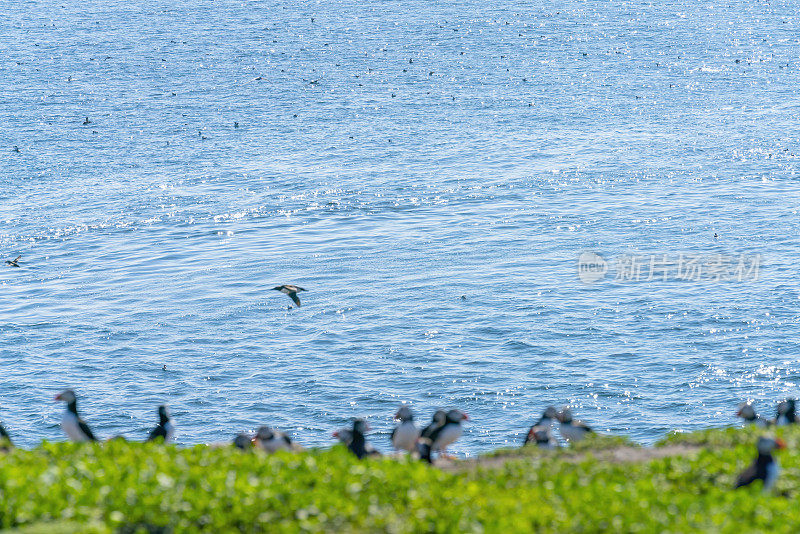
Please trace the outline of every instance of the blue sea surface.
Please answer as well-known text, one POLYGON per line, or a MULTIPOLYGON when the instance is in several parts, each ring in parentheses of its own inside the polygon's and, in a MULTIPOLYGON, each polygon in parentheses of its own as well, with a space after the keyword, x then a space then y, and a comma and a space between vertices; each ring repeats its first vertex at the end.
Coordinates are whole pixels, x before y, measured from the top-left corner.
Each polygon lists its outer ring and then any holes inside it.
POLYGON ((76 388, 81 412, 98 435, 143 439, 155 423, 158 403, 171 405, 181 444, 221 441, 265 423, 283 429, 307 446, 331 444, 331 433, 357 415, 369 418, 374 443, 386 451, 396 405, 407 401, 425 422, 436 407, 459 407, 471 416, 454 451, 465 455, 517 443, 547 404, 565 405, 594 428, 650 444, 668 432, 735 423, 735 404, 749 398, 769 417, 778 398, 800 395, 800 285, 800 90, 800 14, 794 1, 577 1, 357 1, 301 2, 194 0, 43 2, 4 2, 0 22, 0 252, 3 260, 22 255, 19 269, 0 263, 0 418, 21 446, 65 438, 58 426, 63 406, 51 400, 62 387, 76 388), (703 276, 650 276, 650 261, 702 258, 703 276), (578 256, 591 250, 609 262, 603 280, 585 284, 578 277, 578 256), (285 282, 305 287, 300 308, 272 288, 285 282), (707 258, 730 260, 730 275, 712 277, 707 258), (742 258, 759 269, 735 276, 742 258), (644 266, 639 272, 623 268, 631 257, 644 266))

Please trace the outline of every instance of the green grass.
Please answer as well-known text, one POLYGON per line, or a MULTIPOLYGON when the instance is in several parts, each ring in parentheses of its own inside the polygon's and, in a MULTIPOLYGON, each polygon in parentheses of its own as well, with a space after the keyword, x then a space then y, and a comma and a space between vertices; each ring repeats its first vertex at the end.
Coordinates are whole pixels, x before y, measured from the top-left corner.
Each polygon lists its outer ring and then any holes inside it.
POLYGON ((669 436, 661 445, 682 446, 678 455, 623 461, 605 460, 602 452, 629 445, 627 440, 602 436, 571 451, 511 451, 505 462, 496 454, 484 464, 460 471, 445 471, 417 462, 387 458, 360 462, 339 446, 331 450, 270 455, 199 446, 191 448, 112 442, 101 445, 47 444, 30 451, 16 450, 0 458, 0 527, 20 533, 193 532, 517 532, 534 530, 545 532, 740 532, 745 531, 800 532, 800 453, 800 428, 777 429, 790 448, 779 453, 783 471, 775 489, 766 494, 757 486, 735 491, 731 488, 739 471, 752 461, 757 430, 716 430, 669 436))

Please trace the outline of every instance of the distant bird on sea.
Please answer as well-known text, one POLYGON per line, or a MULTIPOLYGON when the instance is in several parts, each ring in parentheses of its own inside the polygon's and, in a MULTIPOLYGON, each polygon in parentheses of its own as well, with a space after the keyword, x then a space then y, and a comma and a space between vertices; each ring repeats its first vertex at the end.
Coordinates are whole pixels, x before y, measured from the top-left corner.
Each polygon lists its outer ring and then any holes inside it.
POLYGON ((82 124, 84 125, 88 125, 92 123, 92 121, 90 121, 88 117, 85 117, 85 119, 82 124))
POLYGON ((55 401, 62 401, 66 403, 66 409, 62 416, 61 426, 63 430, 71 440, 76 442, 97 441, 91 430, 82 418, 78 415, 76 403, 76 397, 73 390, 69 389, 63 391, 55 397, 55 401))
POLYGON ((391 437, 392 444, 396 450, 404 450, 410 452, 415 451, 417 440, 420 435, 420 431, 414 421, 414 417, 411 410, 408 406, 404 405, 399 408, 394 417, 400 420, 400 424, 392 430, 391 437))
POLYGON ((292 440, 284 433, 266 426, 259 427, 253 440, 255 446, 269 453, 274 453, 280 450, 292 451, 294 447, 292 440))
POLYGON ((739 405, 736 415, 744 420, 746 424, 754 424, 761 427, 765 427, 772 423, 764 418, 757 415, 752 405, 748 402, 744 402, 739 405))
POLYGON ((303 288, 298 286, 292 285, 282 285, 272 288, 272 290, 280 291, 280 292, 289 296, 298 307, 300 307, 301 303, 297 295, 298 292, 303 291, 307 291, 303 288))
POLYGON ((777 479, 779 471, 779 465, 772 455, 773 450, 785 449, 785 444, 782 440, 760 437, 757 443, 757 456, 754 462, 738 476, 735 487, 736 488, 742 487, 750 484, 757 480, 763 480, 763 490, 765 491, 770 489, 777 479))
POLYGON ((571 411, 568 407, 564 407, 558 415, 558 419, 560 422, 560 433, 565 439, 571 442, 579 441, 585 438, 588 434, 593 433, 593 430, 581 421, 574 420, 571 411))
POLYGON ((5 263, 12 267, 20 267, 18 263, 18 261, 21 257, 21 255, 18 255, 15 259, 11 260, 5 260, 5 263))
POLYGON ((148 441, 154 441, 161 438, 165 444, 171 443, 174 437, 175 429, 170 416, 168 409, 166 405, 162 405, 158 407, 159 423, 149 434, 148 441))
POLYGON ((13 151, 17 153, 21 152, 20 151, 19 147, 16 145, 13 146, 13 151))
POLYGON ((775 424, 780 426, 798 423, 798 420, 796 414, 796 403, 795 399, 787 399, 779 403, 777 407, 777 412, 775 424))

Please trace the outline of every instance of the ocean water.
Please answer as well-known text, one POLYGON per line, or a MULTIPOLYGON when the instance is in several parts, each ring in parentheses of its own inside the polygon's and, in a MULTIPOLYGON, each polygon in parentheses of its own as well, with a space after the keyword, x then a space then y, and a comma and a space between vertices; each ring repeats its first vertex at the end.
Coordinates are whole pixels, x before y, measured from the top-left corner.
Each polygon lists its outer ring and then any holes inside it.
POLYGON ((58 426, 63 407, 51 399, 62 387, 76 388, 80 410, 97 434, 142 439, 155 422, 158 403, 170 403, 182 444, 225 440, 265 423, 284 429, 305 445, 329 445, 332 432, 356 415, 369 418, 374 443, 386 451, 393 412, 407 401, 425 422, 436 407, 460 407, 471 416, 454 451, 465 455, 518 442, 546 404, 567 405, 592 427, 649 444, 670 431, 733 423, 736 403, 751 398, 766 416, 783 396, 799 396, 800 132, 800 19, 794 1, 592 1, 461 2, 393 1, 366 2, 154 1, 89 0, 84 2, 5 2, 0 27, 0 252, 6 260, 21 254, 20 268, 0 267, 0 418, 22 446, 64 438, 58 426), (602 256, 609 271, 593 284, 579 279, 578 257, 587 250, 602 256), (285 282, 304 286, 301 308, 271 288, 285 282))

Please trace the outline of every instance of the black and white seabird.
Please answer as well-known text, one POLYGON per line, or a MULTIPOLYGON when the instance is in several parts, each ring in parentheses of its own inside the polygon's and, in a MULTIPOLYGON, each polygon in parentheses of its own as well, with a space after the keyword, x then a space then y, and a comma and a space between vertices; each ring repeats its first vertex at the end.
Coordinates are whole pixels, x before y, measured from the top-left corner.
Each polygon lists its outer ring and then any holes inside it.
POLYGON ((553 434, 551 425, 535 425, 530 428, 523 445, 534 444, 540 448, 549 449, 554 449, 559 447, 558 441, 553 434))
POLYGON ((430 463, 432 462, 431 454, 432 452, 432 438, 433 434, 446 424, 447 412, 438 408, 433 415, 431 423, 422 429, 417 445, 417 449, 420 459, 424 460, 430 463))
POLYGON ((245 433, 238 433, 232 441, 233 445, 237 448, 242 450, 246 450, 252 447, 252 440, 251 436, 245 433))
POLYGON ((71 388, 63 391, 55 397, 55 401, 62 401, 66 403, 66 409, 62 416, 61 426, 63 430, 73 442, 97 441, 91 430, 88 426, 78 414, 77 410, 75 393, 71 388))
POLYGON ((744 420, 746 424, 754 424, 761 427, 767 427, 771 422, 762 417, 757 415, 752 405, 748 402, 744 402, 739 405, 738 410, 736 415, 744 420))
POLYGON ((11 443, 11 439, 10 436, 2 424, 0 422, 0 441, 4 441, 10 443, 11 443))
POLYGON ((796 414, 795 403, 796 403, 795 399, 787 399, 779 403, 777 407, 776 425, 785 425, 794 424, 798 422, 796 414))
POLYGON ((272 290, 276 290, 280 292, 289 296, 298 307, 302 306, 299 299, 296 294, 301 291, 307 291, 303 288, 298 286, 292 285, 283 285, 272 288, 272 290))
POLYGON ((785 449, 785 444, 782 440, 760 437, 757 443, 757 447, 758 455, 754 462, 738 476, 735 487, 737 488, 751 484, 756 480, 763 480, 763 490, 767 490, 771 488, 777 479, 779 470, 778 462, 772 457, 772 452, 777 449, 785 449))
POLYGON ((367 442, 364 434, 369 430, 369 426, 365 420, 361 418, 356 418, 353 422, 352 428, 344 432, 340 430, 333 434, 338 437, 340 441, 345 442, 349 450, 360 459, 369 456, 381 456, 380 452, 375 449, 371 444, 367 442))
POLYGON ((148 441, 154 441, 161 438, 165 444, 172 442, 175 432, 175 428, 172 422, 168 409, 166 405, 162 405, 158 407, 159 423, 149 434, 148 441))
POLYGON ((85 119, 83 123, 81 124, 86 125, 92 124, 88 117, 85 117, 85 119))
POLYGON ((259 427, 253 440, 253 444, 257 447, 269 453, 274 453, 280 450, 292 451, 294 447, 293 443, 289 436, 282 432, 266 426, 259 427))
POLYGON ((462 435, 463 431, 461 424, 463 420, 469 420, 467 414, 459 410, 454 409, 447 412, 438 409, 434 414, 432 423, 425 428, 421 433, 418 449, 420 458, 431 463, 432 461, 432 453, 437 451, 442 455, 446 455, 446 448, 455 441, 462 435))
POLYGON ((571 411, 568 407, 564 407, 558 415, 558 419, 560 422, 560 433, 567 441, 574 442, 584 439, 588 434, 593 433, 593 430, 581 421, 574 420, 571 411))
POLYGON ((20 267, 18 263, 18 261, 21 257, 21 255, 18 255, 17 257, 12 260, 5 260, 5 263, 12 267, 20 267))
POLYGON ((445 455, 447 447, 460 438, 463 432, 462 421, 469 420, 468 415, 460 410, 454 409, 447 412, 446 417, 445 424, 432 433, 431 439, 432 441, 432 451, 438 451, 445 455))
POLYGON ((10 451, 13 447, 13 443, 11 440, 10 436, 1 423, 0 426, 0 452, 6 452, 10 451))
POLYGON ((410 408, 406 405, 402 405, 395 414, 395 418, 400 420, 400 424, 392 430, 391 437, 391 442, 396 450, 404 450, 410 452, 416 451, 417 440, 420 435, 420 431, 415 422, 413 414, 410 408))
POLYGON ((543 413, 539 420, 533 424, 526 435, 523 445, 535 442, 540 446, 544 446, 545 442, 554 444, 555 447, 559 445, 552 433, 552 426, 557 418, 558 414, 554 406, 548 406, 543 413))

